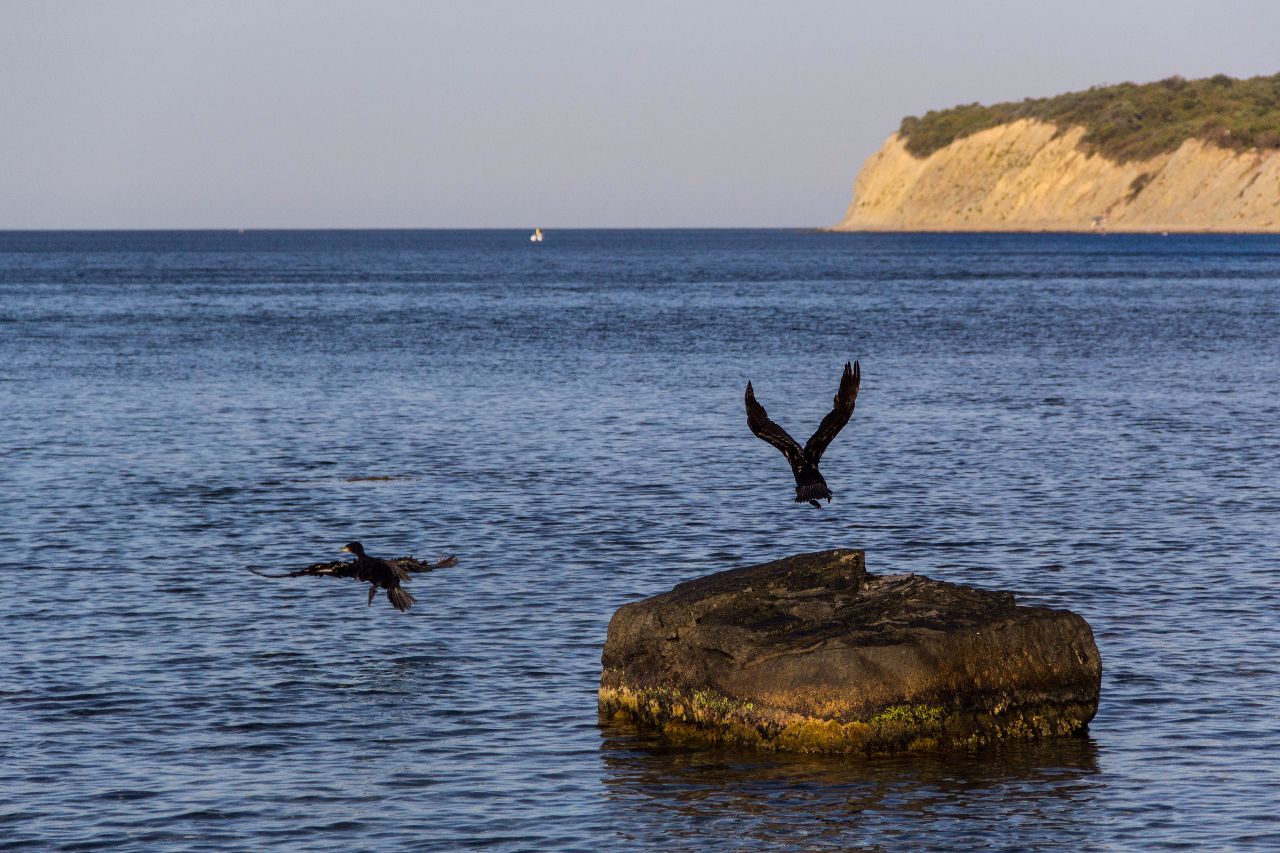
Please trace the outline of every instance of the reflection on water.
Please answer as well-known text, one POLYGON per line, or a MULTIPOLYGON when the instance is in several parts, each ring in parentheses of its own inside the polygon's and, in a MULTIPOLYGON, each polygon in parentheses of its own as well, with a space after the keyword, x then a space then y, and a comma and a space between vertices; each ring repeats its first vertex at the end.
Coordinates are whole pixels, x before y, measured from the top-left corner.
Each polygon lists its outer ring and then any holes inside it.
POLYGON ((736 750, 683 748, 612 718, 601 717, 603 779, 610 808, 618 812, 622 838, 635 843, 659 837, 695 848, 708 833, 718 833, 728 849, 736 841, 753 849, 842 849, 893 850, 946 849, 1026 849, 1045 846, 1086 849, 1101 843, 1099 821, 1106 787, 1100 776, 1097 744, 1088 736, 1018 744, 956 754, 936 753, 866 758, 751 753, 736 750))

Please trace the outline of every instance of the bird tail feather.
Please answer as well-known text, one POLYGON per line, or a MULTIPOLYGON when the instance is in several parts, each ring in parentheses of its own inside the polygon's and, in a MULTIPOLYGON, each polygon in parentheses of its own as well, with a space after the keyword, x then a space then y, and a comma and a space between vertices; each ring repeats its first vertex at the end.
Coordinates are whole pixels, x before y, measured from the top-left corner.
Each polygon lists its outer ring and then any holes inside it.
POLYGON ((797 482, 795 502, 800 503, 811 502, 819 500, 831 501, 832 495, 825 481, 819 472, 815 470, 800 472, 797 476, 797 482))
POLYGON ((398 586, 387 590, 387 596, 392 605, 398 610, 402 612, 406 611, 417 600, 406 590, 398 586))

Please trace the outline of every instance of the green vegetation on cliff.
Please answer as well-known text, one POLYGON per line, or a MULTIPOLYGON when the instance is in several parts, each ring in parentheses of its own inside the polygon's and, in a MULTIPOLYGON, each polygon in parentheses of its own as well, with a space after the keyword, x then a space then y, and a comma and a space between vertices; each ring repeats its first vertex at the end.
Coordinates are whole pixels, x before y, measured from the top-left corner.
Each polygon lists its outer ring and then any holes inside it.
POLYGON ((1200 138, 1234 150, 1280 148, 1280 74, 1238 80, 1222 74, 1192 82, 1177 76, 1149 84, 1124 83, 1055 96, 986 106, 976 103, 904 118, 899 130, 910 153, 922 158, 958 139, 986 129, 1022 119, 1033 119, 1057 125, 1061 131, 1076 125, 1086 128, 1081 146, 1119 162, 1146 158, 1176 149, 1187 139, 1200 138))

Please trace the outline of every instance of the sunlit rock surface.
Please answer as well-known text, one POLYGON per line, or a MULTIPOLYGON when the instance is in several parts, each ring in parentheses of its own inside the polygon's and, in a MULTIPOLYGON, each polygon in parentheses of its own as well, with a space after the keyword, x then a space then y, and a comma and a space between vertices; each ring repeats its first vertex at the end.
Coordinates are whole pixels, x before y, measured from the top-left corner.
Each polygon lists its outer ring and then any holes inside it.
POLYGON ((867 575, 862 551, 840 549, 804 555, 715 574, 676 586, 672 591, 621 607, 609 622, 599 700, 601 713, 629 717, 640 725, 658 728, 675 737, 786 751, 864 753, 971 746, 1006 739, 1070 735, 1083 732, 1098 707, 1101 661, 1088 623, 1070 611, 1016 605, 1012 593, 984 591, 914 575, 867 575))

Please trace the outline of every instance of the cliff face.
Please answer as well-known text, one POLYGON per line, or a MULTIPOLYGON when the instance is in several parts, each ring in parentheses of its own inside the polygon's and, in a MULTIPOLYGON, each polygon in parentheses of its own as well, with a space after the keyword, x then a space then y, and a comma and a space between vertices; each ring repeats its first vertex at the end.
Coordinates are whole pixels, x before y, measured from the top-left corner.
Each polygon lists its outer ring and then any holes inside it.
POLYGON ((1232 151, 1192 138, 1176 150, 1142 161, 1119 163, 1078 148, 1084 129, 1075 127, 1060 135, 1055 125, 1022 119, 963 137, 920 160, 908 152, 901 137, 895 133, 864 165, 856 181, 853 201, 835 230, 928 231, 989 231, 1054 230, 1280 232, 1280 151, 1232 151))

